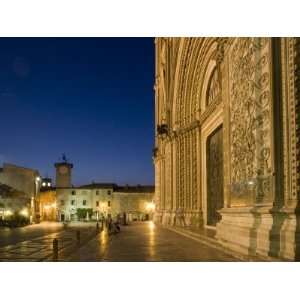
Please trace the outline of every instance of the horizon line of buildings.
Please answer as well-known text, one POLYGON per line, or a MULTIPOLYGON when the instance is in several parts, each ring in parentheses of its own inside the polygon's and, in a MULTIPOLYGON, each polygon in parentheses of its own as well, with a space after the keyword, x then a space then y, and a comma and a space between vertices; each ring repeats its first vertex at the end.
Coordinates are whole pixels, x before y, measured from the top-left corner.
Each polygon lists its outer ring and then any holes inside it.
POLYGON ((62 221, 97 220, 102 217, 116 217, 121 214, 126 214, 129 221, 136 220, 146 220, 152 218, 154 210, 154 186, 148 185, 120 185, 113 183, 94 183, 77 186, 72 185, 72 174, 73 164, 69 163, 64 156, 62 161, 55 163, 56 172, 55 185, 52 184, 52 179, 48 177, 42 178, 38 170, 22 167, 7 163, 4 163, 2 168, 0 168, 0 219, 8 219, 17 212, 26 217, 30 218, 30 222, 49 221, 62 221))

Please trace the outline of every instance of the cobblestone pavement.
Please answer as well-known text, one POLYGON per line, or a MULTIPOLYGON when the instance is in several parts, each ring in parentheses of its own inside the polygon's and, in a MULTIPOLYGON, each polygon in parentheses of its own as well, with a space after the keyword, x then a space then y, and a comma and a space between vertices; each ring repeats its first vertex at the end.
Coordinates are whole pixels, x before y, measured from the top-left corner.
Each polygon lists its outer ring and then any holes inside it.
POLYGON ((41 236, 16 243, 12 245, 8 245, 0 248, 0 261, 11 261, 15 262, 22 261, 53 261, 53 240, 55 237, 58 241, 58 262, 73 254, 74 252, 91 239, 95 237, 96 233, 95 226, 94 226, 89 226, 79 227, 73 226, 64 230, 57 232, 41 236), (78 241, 76 232, 80 229, 80 244, 78 241))
POLYGON ((216 249, 203 244, 200 242, 178 234, 165 228, 159 227, 150 222, 145 222, 141 223, 134 223, 128 226, 122 227, 121 233, 109 236, 105 230, 78 250, 69 258, 65 257, 65 260, 72 261, 127 261, 131 262, 136 261, 237 261, 237 259, 216 249))
POLYGON ((15 244, 19 242, 20 242, 32 239, 43 236, 48 234, 57 232, 62 231, 63 227, 61 223, 53 222, 43 222, 41 223, 18 228, 14 228, 0 227, 0 247, 3 246, 15 244))

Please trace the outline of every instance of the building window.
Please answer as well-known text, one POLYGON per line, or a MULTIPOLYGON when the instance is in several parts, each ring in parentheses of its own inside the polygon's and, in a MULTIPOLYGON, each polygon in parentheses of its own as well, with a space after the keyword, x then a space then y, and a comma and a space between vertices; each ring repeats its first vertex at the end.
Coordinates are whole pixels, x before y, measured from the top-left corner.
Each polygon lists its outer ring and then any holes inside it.
POLYGON ((111 191, 109 189, 107 192, 107 195, 111 195, 111 191))
POLYGON ((99 195, 99 191, 97 189, 96 194, 97 195, 99 195))
POLYGON ((71 205, 75 206, 73 205, 75 205, 75 200, 71 200, 71 205))
POLYGON ((76 195, 76 191, 72 191, 71 193, 72 195, 76 195))
POLYGON ((86 206, 86 200, 83 200, 83 206, 86 206))
POLYGON ((61 200, 60 202, 63 207, 64 204, 64 200, 61 200))
POLYGON ((96 201, 96 207, 99 207, 99 201, 96 201))
POLYGON ((109 200, 107 204, 108 206, 109 208, 111 206, 111 202, 109 200))

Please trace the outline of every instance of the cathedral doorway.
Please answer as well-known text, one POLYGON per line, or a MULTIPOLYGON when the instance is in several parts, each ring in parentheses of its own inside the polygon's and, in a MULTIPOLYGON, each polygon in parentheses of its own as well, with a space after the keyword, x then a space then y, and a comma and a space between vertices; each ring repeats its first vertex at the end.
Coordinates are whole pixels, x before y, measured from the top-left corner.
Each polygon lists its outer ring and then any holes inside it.
POLYGON ((206 163, 207 185, 207 211, 206 222, 208 226, 215 226, 220 221, 221 217, 217 211, 224 207, 224 183, 223 160, 223 129, 221 125, 208 136, 206 144, 206 163))

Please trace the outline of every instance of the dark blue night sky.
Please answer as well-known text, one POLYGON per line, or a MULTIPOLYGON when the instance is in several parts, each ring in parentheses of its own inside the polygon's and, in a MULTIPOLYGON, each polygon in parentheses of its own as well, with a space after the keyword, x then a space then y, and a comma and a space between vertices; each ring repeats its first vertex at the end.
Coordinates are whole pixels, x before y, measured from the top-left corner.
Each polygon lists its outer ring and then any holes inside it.
POLYGON ((84 184, 92 181, 103 182, 115 182, 121 184, 153 184, 153 168, 151 154, 154 141, 154 96, 153 92, 154 76, 154 43, 152 38, 16 38, 7 39, 0 38, 0 97, 1 101, 0 144, 0 164, 7 162, 38 169, 42 176, 54 176, 54 163, 64 152, 74 164, 73 175, 73 184, 84 184))

